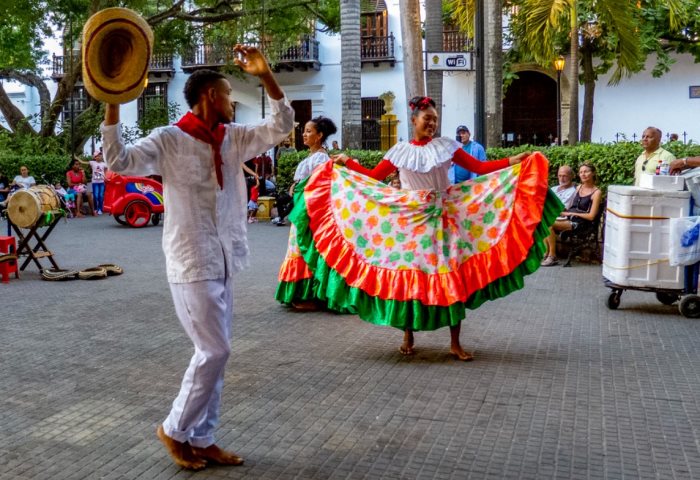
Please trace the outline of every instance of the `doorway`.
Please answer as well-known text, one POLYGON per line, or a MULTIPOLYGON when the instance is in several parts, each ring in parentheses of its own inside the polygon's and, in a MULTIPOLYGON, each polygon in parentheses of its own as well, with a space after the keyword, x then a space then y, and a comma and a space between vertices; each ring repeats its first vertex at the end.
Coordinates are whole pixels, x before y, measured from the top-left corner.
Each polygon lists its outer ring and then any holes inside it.
POLYGON ((294 145, 297 151, 301 151, 307 149, 303 142, 302 134, 306 124, 312 117, 312 104, 311 100, 296 100, 291 102, 291 105, 295 112, 294 145))
POLYGON ((540 145, 550 145, 557 136, 557 85, 555 80, 543 73, 534 71, 520 71, 517 78, 508 88, 503 103, 503 146, 515 146, 523 144, 540 145))

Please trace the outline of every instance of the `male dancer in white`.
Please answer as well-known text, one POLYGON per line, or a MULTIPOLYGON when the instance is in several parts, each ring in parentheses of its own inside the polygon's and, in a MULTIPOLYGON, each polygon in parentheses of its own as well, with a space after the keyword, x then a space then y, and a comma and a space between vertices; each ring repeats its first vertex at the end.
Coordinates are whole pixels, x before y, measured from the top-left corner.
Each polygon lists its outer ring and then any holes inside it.
POLYGON ((244 459, 219 447, 214 442, 214 430, 218 422, 224 368, 230 352, 230 334, 233 302, 232 275, 247 265, 248 247, 246 233, 246 190, 242 167, 244 161, 265 152, 285 139, 293 128, 294 112, 275 79, 264 56, 256 48, 237 45, 234 50, 241 56, 235 61, 245 72, 259 77, 269 96, 272 114, 262 123, 255 125, 234 124, 230 83, 221 73, 205 70, 194 72, 185 85, 185 97, 191 109, 176 125, 159 128, 132 146, 125 146, 119 133, 119 105, 107 105, 104 124, 102 128, 104 157, 112 172, 134 175, 162 175, 164 185, 164 198, 167 211, 164 222, 163 243, 168 278, 178 318, 194 345, 194 353, 168 417, 158 428, 157 434, 176 463, 184 468, 196 470, 206 467, 207 462, 229 465, 241 465, 244 459))

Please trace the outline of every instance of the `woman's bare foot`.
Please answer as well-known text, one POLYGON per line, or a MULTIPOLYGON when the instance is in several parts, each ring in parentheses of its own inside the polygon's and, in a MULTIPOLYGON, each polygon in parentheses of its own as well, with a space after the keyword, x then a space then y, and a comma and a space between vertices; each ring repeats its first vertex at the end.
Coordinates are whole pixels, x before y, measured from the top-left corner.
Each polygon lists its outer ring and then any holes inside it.
POLYGON ((409 330, 404 330, 404 337, 402 345, 399 348, 400 353, 407 356, 413 355, 415 354, 414 343, 413 331, 409 330))
POLYGON ((176 464, 185 469, 192 470, 200 470, 206 467, 207 463, 203 458, 195 456, 190 445, 185 442, 179 442, 168 436, 164 432, 162 425, 159 425, 156 432, 157 435, 176 464))
POLYGON ((242 465, 244 462, 243 458, 232 452, 227 452, 214 444, 204 448, 192 447, 192 450, 195 456, 203 460, 221 465, 235 466, 242 465))
POLYGON ((472 353, 466 351, 459 345, 451 345, 450 353, 454 356, 459 360, 464 361, 470 361, 474 360, 472 353))

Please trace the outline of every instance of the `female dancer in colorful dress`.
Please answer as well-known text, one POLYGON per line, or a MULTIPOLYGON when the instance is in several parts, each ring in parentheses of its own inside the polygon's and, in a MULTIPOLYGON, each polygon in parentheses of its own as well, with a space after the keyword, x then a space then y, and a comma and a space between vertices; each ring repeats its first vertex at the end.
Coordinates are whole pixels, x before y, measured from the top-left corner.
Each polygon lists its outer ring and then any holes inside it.
MULTIPOLYGON (((296 229, 293 224, 290 229, 288 248, 287 253, 278 275, 279 282, 276 294, 276 299, 299 310, 317 310, 317 305, 312 294, 312 280, 313 274, 304 261, 296 241, 296 229)), ((291 186, 289 192, 293 196, 297 184, 309 177, 316 167, 331 160, 324 145, 328 137, 336 133, 337 129, 333 121, 326 117, 319 116, 306 123, 302 136, 304 145, 309 147, 310 155, 300 162, 293 177, 294 182, 291 186)))
POLYGON ((563 206, 548 189, 548 161, 540 154, 522 154, 492 162, 480 162, 463 151, 458 142, 447 138, 434 138, 438 117, 434 102, 425 96, 410 101, 415 139, 394 145, 374 169, 368 170, 344 155, 334 156, 335 162, 348 168, 328 164, 318 168, 297 190, 296 204, 290 218, 297 228, 296 242, 313 277, 311 296, 333 309, 351 312, 372 323, 393 326, 404 331, 404 340, 399 350, 406 355, 414 354, 413 331, 450 327, 452 355, 466 362, 474 357, 459 344, 460 324, 467 308, 474 309, 487 300, 501 297, 524 286, 523 277, 538 268, 544 252, 542 242, 563 206), (483 176, 450 187, 447 174, 451 161, 483 176), (404 189, 398 190, 377 182, 398 169, 404 189))

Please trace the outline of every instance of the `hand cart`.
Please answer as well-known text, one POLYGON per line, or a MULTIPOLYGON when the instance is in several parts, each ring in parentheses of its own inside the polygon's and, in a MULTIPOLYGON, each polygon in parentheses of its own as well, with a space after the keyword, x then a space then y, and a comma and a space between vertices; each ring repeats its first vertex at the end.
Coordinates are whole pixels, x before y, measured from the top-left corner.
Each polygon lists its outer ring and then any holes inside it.
POLYGON ((604 277, 604 285, 612 290, 607 299, 606 306, 613 311, 619 307, 622 293, 626 290, 635 290, 655 293, 658 301, 665 305, 671 305, 679 301, 678 307, 681 314, 688 318, 700 318, 700 296, 697 295, 698 288, 698 274, 700 271, 700 262, 692 265, 684 267, 684 289, 669 289, 649 287, 640 287, 620 285, 613 282, 604 277))

